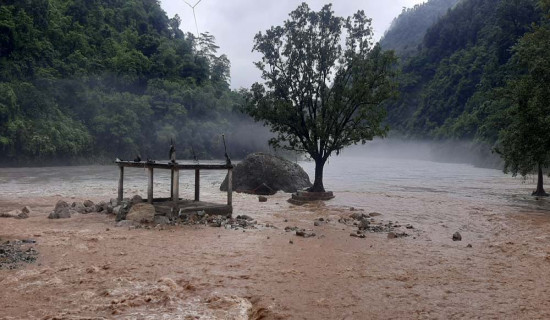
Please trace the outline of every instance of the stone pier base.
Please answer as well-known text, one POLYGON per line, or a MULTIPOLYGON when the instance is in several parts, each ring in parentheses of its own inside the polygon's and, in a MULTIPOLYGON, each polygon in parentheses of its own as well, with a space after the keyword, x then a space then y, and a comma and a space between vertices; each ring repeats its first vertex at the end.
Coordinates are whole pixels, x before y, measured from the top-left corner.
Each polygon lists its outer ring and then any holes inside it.
POLYGON ((293 196, 288 200, 289 203, 297 205, 302 205, 311 202, 320 201, 324 201, 329 200, 334 198, 333 192, 330 191, 326 192, 313 192, 303 191, 299 191, 291 195, 293 196))

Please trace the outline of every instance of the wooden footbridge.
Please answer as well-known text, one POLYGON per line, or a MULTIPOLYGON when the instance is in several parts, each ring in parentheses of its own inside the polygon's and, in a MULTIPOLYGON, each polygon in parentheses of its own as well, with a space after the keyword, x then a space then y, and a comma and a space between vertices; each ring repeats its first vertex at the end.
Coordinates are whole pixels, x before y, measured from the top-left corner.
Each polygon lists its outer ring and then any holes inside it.
POLYGON ((168 215, 175 212, 184 211, 199 211, 203 210, 208 214, 232 215, 232 164, 187 164, 174 162, 170 161, 166 162, 156 161, 124 161, 116 159, 115 163, 119 168, 118 199, 119 203, 123 200, 124 192, 124 170, 126 167, 147 169, 148 177, 147 202, 155 206, 157 213, 168 215), (227 194, 227 205, 199 201, 200 200, 200 174, 201 170, 227 170, 228 187, 227 194), (154 198, 153 182, 155 169, 166 170, 171 170, 171 191, 170 198, 154 198), (180 199, 179 190, 179 179, 181 170, 186 171, 194 171, 195 175, 195 181, 194 200, 190 200, 180 199))

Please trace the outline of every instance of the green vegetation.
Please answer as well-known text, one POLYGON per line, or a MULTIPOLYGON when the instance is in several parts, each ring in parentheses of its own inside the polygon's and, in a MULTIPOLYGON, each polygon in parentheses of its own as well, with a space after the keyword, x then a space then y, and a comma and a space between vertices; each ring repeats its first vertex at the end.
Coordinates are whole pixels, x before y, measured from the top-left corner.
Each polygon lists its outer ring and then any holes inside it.
POLYGON ((410 136, 428 138, 452 138, 461 139, 488 138, 493 141, 497 138, 498 130, 479 130, 484 124, 488 115, 493 114, 497 104, 505 102, 495 90, 505 85, 507 80, 516 75, 508 63, 511 57, 511 48, 531 27, 532 23, 539 21, 541 15, 536 0, 462 0, 434 25, 428 29, 419 52, 402 63, 402 74, 400 78, 400 89, 401 97, 388 105, 388 119, 390 126, 410 136))
MULTIPOLYGON (((156 0, 3 0, 0 9, 0 151, 0 164, 16 163, 49 162, 53 160, 87 158, 89 162, 97 159, 132 158, 139 153, 144 157, 166 159, 170 138, 174 138, 178 146, 178 156, 191 158, 192 145, 200 158, 223 157, 223 147, 219 142, 221 132, 231 134, 232 122, 244 120, 237 110, 241 102, 241 95, 229 89, 229 61, 225 55, 218 55, 214 37, 205 33, 198 39, 181 31, 179 16, 169 19, 156 0)), ((246 147, 233 145, 235 150, 246 152, 246 147)))
POLYGON ((262 72, 265 84, 255 83, 246 95, 246 111, 256 119, 265 123, 278 135, 269 142, 274 146, 309 154, 316 164, 314 183, 310 191, 324 193, 323 178, 324 164, 333 152, 338 153, 344 147, 385 135, 388 127, 380 126, 386 113, 381 103, 392 95, 395 57, 392 52, 383 52, 379 45, 372 47, 371 42, 372 35, 371 20, 361 11, 346 19, 335 17, 330 5, 326 5, 318 12, 311 11, 307 4, 303 3, 293 12, 283 26, 277 26, 256 35, 254 49, 263 55, 263 59, 255 64, 262 72), (344 49, 340 42, 343 29, 347 31, 344 49))
POLYGON ((543 170, 550 165, 550 139, 546 137, 550 129, 548 115, 550 111, 550 85, 549 74, 550 30, 548 20, 549 0, 462 0, 428 30, 417 53, 402 61, 400 80, 401 97, 388 104, 388 123, 406 136, 436 139, 464 139, 492 144, 504 161, 504 171, 524 175, 538 171, 539 179, 536 195, 545 195, 542 182, 543 170))
POLYGON ((513 175, 520 174, 524 176, 532 172, 535 167, 538 174, 538 181, 537 188, 533 195, 542 196, 548 196, 543 187, 543 168, 547 168, 550 164, 550 102, 550 0, 542 4, 546 10, 546 17, 540 25, 535 27, 533 31, 525 34, 514 48, 511 63, 520 75, 509 82, 504 90, 511 102, 510 106, 501 117, 506 124, 500 132, 497 150, 505 160, 504 171, 510 171, 513 175))
POLYGON ((385 33, 380 42, 380 44, 384 50, 394 50, 401 58, 405 58, 417 52, 418 48, 421 44, 427 30, 434 24, 452 7, 456 4, 458 0, 431 0, 424 3, 415 5, 413 8, 404 8, 401 14, 394 19, 390 27, 385 33))

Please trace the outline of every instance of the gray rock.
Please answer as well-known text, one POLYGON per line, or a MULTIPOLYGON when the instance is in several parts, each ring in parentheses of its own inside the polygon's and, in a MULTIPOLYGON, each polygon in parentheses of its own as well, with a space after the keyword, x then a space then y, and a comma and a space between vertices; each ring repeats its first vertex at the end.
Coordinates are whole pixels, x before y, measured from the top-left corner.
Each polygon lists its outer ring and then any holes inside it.
POLYGON ((23 213, 22 212, 18 210, 13 210, 8 212, 0 214, 0 217, 5 218, 17 218, 19 214, 23 213))
POLYGON ((154 206, 150 204, 146 203, 139 203, 132 206, 129 211, 126 215, 126 220, 130 220, 142 223, 149 223, 154 221, 156 211, 154 206))
POLYGON ((50 219, 61 219, 70 218, 71 216, 71 210, 67 207, 63 207, 59 209, 52 211, 48 217, 50 219))
POLYGON ((140 203, 144 202, 143 201, 142 197, 138 195, 134 195, 130 200, 130 205, 134 205, 140 203))
POLYGON ((115 225, 115 227, 134 227, 138 225, 140 224, 134 221, 126 220, 120 220, 122 221, 118 221, 115 225))
MULTIPOLYGON (((304 189, 312 185, 307 174, 299 165, 279 157, 262 153, 254 153, 247 156, 243 161, 236 165, 233 171, 233 190, 240 192, 256 194, 272 194, 280 190, 291 193, 304 189)), ((219 189, 223 191, 227 191, 227 176, 219 189)))
POLYGON ((349 218, 353 218, 355 220, 360 220, 364 218, 364 217, 363 213, 359 212, 355 212, 349 216, 351 217, 349 218))
POLYGON ((29 215, 32 211, 30 207, 28 206, 26 206, 22 208, 21 211, 21 212, 26 214, 29 215))
POLYGON ((170 223, 170 219, 168 217, 164 216, 156 215, 154 218, 154 224, 157 225, 169 225, 170 223))
POLYGON ((454 233, 452 237, 452 240, 455 241, 460 241, 462 240, 462 236, 461 235, 458 231, 454 233))
POLYGON ((105 201, 102 201, 95 205, 96 209, 95 212, 103 212, 105 211, 106 213, 108 205, 107 204, 105 201))
POLYGON ((376 212, 372 212, 368 214, 370 215, 368 216, 373 217, 380 216, 383 214, 376 212))
POLYGON ((86 209, 86 207, 83 203, 79 202, 73 202, 71 205, 71 209, 79 213, 85 213, 86 209))
POLYGON ((388 239, 393 239, 397 238, 397 235, 393 232, 389 232, 387 236, 388 239))
POLYGON ((368 229, 370 225, 370 221, 368 219, 364 218, 362 219, 361 219, 358 225, 359 230, 366 230, 368 229))
POLYGON ((22 210, 17 216, 18 219, 25 219, 29 218, 29 214, 27 212, 29 211, 22 210))
POLYGON ((259 196, 259 198, 258 196, 259 202, 267 202, 268 198, 267 200, 267 197, 263 196, 259 196))
POLYGON ((114 198, 111 198, 110 201, 110 203, 112 207, 116 207, 119 203, 118 204, 118 199, 114 198))
POLYGON ((59 200, 56 204, 54 211, 52 211, 48 217, 50 219, 57 219, 70 218, 71 216, 72 211, 71 211, 69 206, 68 203, 62 200, 59 200))
POLYGON ((83 204, 86 207, 92 207, 94 206, 94 202, 93 202, 90 200, 85 200, 83 204))

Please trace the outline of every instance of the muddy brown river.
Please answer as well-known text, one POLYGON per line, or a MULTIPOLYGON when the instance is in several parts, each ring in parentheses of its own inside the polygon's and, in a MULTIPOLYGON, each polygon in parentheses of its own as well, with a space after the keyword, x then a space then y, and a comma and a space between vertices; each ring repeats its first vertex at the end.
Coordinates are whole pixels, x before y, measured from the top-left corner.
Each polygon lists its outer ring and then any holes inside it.
MULTIPOLYGON (((497 170, 476 168, 468 165, 430 162, 423 160, 348 156, 331 159, 325 168, 325 187, 335 192, 336 198, 325 203, 295 206, 286 202, 290 194, 279 193, 260 204, 254 195, 234 194, 234 215, 247 214, 258 221, 258 229, 234 230, 204 226, 174 226, 146 229, 115 228, 114 216, 96 213, 76 215, 69 219, 51 220, 46 218, 57 201, 107 200, 116 196, 117 167, 111 166, 0 169, 0 213, 30 205, 32 211, 29 219, 0 218, 0 241, 32 239, 37 243, 28 245, 39 253, 36 261, 13 270, 0 270, 0 319, 473 319, 549 319, 550 314, 550 203, 546 200, 528 196, 535 185, 532 179, 512 178, 497 170), (349 236, 357 230, 356 226, 337 222, 354 212, 376 213, 374 224, 400 224, 395 232, 409 235, 391 240, 386 232, 368 233, 364 239, 349 236), (295 226, 314 232, 316 237, 302 238, 284 229, 295 226), (452 241, 452 234, 459 231, 463 241, 452 241), (313 226, 318 217, 328 222, 313 226)), ((204 172, 201 182, 201 199, 223 202, 226 195, 217 189, 224 177, 224 172, 204 172)), ((124 195, 146 195, 147 175, 142 169, 127 169, 124 195)), ((155 197, 169 194, 169 176, 160 172, 155 177, 155 197)), ((181 174, 180 195, 192 198, 194 174, 181 174)), ((314 163, 302 162, 302 166, 312 175, 314 163)))

